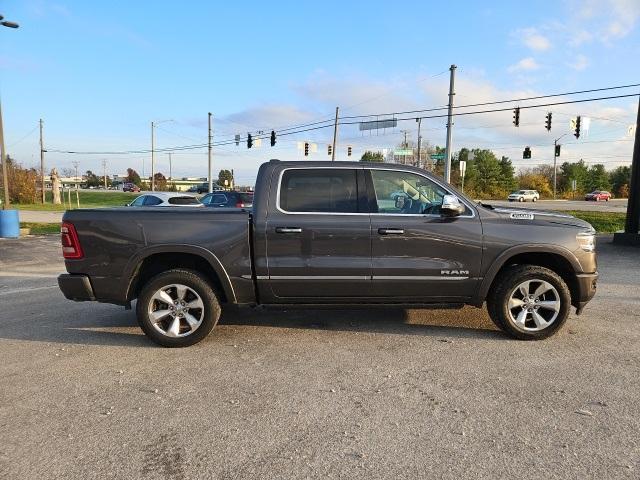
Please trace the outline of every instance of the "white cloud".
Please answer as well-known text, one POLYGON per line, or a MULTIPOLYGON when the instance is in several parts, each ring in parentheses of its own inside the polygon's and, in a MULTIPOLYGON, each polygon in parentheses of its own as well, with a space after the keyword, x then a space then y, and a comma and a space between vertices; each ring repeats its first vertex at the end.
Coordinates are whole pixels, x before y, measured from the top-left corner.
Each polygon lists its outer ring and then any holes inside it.
POLYGON ((551 42, 547 36, 541 34, 537 29, 533 28, 528 28, 520 30, 515 34, 519 37, 523 37, 522 38, 523 43, 530 49, 537 52, 541 52, 550 49, 552 45, 551 42))
POLYGON ((577 55, 574 61, 568 64, 573 69, 578 71, 582 71, 586 69, 589 65, 590 64, 589 59, 584 55, 581 54, 577 55))
POLYGON ((540 66, 533 57, 527 57, 522 59, 518 62, 508 67, 508 72, 512 73, 516 73, 526 71, 532 71, 539 70, 540 66))

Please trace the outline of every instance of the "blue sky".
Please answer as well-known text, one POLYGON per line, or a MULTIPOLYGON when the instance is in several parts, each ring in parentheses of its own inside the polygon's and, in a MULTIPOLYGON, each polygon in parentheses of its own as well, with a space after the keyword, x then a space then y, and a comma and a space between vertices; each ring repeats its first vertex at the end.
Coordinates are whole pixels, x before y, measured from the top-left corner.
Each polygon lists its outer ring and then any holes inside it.
MULTIPOLYGON (((0 14, 21 24, 20 30, 0 29, 0 85, 8 153, 27 165, 39 163, 36 122, 43 117, 47 149, 115 151, 150 147, 150 120, 168 120, 156 130, 159 148, 205 142, 207 111, 214 113, 215 139, 329 118, 338 104, 346 115, 381 113, 445 105, 450 63, 458 64, 456 103, 462 104, 639 82, 640 4, 638 0, 561 1, 510 2, 336 2, 104 2, 12 0, 0 2, 0 14)), ((511 112, 458 119, 454 133, 454 147, 486 147, 513 158, 516 165, 527 167, 520 154, 524 145, 533 145, 536 164, 550 161, 553 137, 566 132, 570 116, 580 114, 593 117, 589 135, 565 148, 566 160, 580 158, 613 166, 629 162, 633 144, 626 135, 627 126, 635 122, 637 99, 627 99, 554 108, 554 130, 549 134, 543 128, 546 109, 523 112, 521 129, 511 127, 511 112)), ((219 147, 214 150, 214 169, 234 168, 240 182, 252 183, 258 165, 269 158, 298 159, 297 141, 318 142, 317 159, 324 159, 331 129, 279 138, 276 148, 219 147)), ((107 160, 110 173, 122 172, 129 166, 149 172, 149 155, 76 155, 47 153, 47 167, 68 168, 75 159, 83 170, 100 171, 102 158, 107 160)), ((353 145, 355 158, 365 150, 394 147, 405 128, 415 141, 415 121, 381 135, 363 136, 353 126, 340 128, 339 158, 346 159, 346 144, 353 145)), ((174 176, 206 174, 206 150, 175 153, 174 176)), ((424 120, 423 139, 434 145, 444 145, 444 119, 424 120)), ((158 170, 168 171, 165 153, 158 156, 158 170)), ((638 87, 623 93, 638 93, 638 87)))

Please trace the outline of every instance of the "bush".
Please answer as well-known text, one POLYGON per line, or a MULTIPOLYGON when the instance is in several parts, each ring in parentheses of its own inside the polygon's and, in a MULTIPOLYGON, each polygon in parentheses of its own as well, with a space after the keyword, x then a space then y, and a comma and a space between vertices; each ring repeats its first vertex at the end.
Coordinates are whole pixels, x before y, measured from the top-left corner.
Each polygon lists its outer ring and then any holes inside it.
POLYGON ((12 203, 35 203, 37 196, 37 187, 38 175, 35 169, 32 168, 28 169, 24 168, 7 155, 7 171, 9 186, 9 198, 12 203))

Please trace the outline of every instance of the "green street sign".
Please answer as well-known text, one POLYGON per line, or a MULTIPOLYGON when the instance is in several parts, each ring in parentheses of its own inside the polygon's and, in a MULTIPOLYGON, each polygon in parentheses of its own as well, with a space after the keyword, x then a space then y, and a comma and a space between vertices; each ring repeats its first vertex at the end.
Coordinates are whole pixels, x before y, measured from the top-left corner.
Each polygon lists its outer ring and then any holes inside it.
POLYGON ((445 158, 445 153, 437 153, 429 155, 431 156, 429 157, 434 160, 444 160, 445 158))
POLYGON ((398 150, 394 150, 394 155, 402 156, 413 155, 413 150, 411 149, 396 149, 398 150))

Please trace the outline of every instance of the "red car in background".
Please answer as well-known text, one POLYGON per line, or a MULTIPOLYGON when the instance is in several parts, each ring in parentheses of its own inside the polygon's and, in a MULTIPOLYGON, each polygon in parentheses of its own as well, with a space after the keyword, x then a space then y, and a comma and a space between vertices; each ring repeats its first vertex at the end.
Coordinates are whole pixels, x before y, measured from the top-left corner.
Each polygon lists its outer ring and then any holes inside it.
POLYGON ((588 201, 609 201, 612 197, 611 193, 610 193, 606 191, 594 191, 585 195, 585 200, 588 201))
POLYGON ((132 183, 124 183, 123 186, 123 192, 133 192, 135 193, 140 192, 140 188, 136 185, 132 183))

